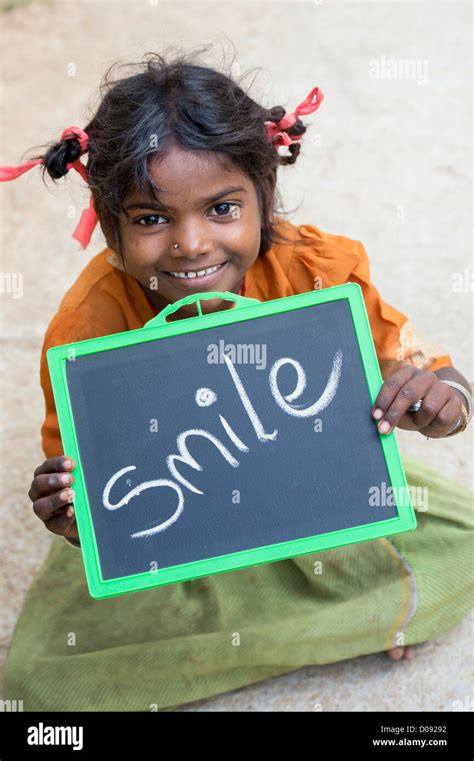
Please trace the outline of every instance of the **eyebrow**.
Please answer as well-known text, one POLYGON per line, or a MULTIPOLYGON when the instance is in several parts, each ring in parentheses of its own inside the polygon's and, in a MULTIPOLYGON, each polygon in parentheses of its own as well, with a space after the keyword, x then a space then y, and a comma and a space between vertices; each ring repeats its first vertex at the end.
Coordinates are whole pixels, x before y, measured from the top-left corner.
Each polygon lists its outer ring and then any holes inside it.
MULTIPOLYGON (((154 203, 147 201, 133 203, 126 206, 125 211, 133 209, 142 209, 159 210, 168 209, 173 210, 173 206, 167 206, 161 202, 159 198, 157 198, 158 203, 154 203)), ((225 188, 217 193, 210 196, 201 198, 202 205, 204 205, 216 201, 225 196, 231 193, 242 192, 247 193, 246 189, 243 187, 238 187, 230 186, 225 188)))

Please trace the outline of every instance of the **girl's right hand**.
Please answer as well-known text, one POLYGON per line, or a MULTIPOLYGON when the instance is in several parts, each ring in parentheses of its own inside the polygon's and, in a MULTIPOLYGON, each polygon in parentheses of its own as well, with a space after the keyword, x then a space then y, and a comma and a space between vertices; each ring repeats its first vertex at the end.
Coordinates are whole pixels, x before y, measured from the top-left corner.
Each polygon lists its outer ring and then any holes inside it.
POLYGON ((47 529, 55 534, 74 539, 79 539, 74 509, 72 503, 75 495, 71 488, 74 478, 71 472, 76 466, 74 460, 67 456, 60 456, 47 459, 35 471, 33 480, 28 495, 33 503, 33 511, 44 522, 47 529))

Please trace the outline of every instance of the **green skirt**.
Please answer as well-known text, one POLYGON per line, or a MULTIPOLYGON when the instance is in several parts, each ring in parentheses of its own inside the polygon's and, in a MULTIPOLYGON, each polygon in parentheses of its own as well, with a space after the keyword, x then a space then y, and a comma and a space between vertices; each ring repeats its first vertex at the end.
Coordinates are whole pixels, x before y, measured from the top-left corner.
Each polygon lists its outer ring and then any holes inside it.
POLYGON ((409 487, 428 487, 428 509, 417 511, 418 526, 415 531, 171 585, 98 601, 89 596, 81 553, 56 536, 42 566, 29 589, 13 633, 3 675, 3 700, 23 700, 23 711, 151 711, 170 710, 184 704, 245 686, 310 665, 321 665, 428 640, 450 630, 469 614, 473 599, 473 531, 472 492, 416 460, 401 455, 409 487))

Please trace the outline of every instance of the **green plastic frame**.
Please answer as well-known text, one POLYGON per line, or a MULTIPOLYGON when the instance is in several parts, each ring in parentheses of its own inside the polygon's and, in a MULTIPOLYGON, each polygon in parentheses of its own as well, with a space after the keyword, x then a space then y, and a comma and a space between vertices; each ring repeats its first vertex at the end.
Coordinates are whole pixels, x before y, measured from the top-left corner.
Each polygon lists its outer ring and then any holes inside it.
POLYGON ((96 599, 100 599, 270 562, 412 530, 417 526, 416 517, 409 496, 408 488, 394 433, 383 436, 379 434, 398 517, 314 536, 247 550, 110 580, 104 580, 101 575, 98 550, 85 485, 66 378, 66 362, 76 357, 195 331, 200 331, 236 322, 250 320, 340 299, 348 299, 372 405, 383 383, 361 289, 358 284, 349 282, 343 285, 264 302, 227 292, 209 292, 191 295, 170 305, 139 329, 53 347, 46 352, 64 452, 75 459, 75 510, 84 566, 90 595, 96 599), (203 315, 199 301, 215 298, 235 301, 235 307, 203 315), (198 315, 168 323, 165 318, 183 305, 196 301, 198 315), (403 505, 397 502, 399 494, 403 494, 403 505))

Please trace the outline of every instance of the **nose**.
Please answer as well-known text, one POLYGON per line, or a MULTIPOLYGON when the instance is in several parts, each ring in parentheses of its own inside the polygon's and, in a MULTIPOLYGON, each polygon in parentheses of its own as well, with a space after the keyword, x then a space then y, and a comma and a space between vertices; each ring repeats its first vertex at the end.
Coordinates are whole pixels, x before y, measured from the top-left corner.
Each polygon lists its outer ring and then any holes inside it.
POLYGON ((193 260, 203 255, 208 255, 213 247, 211 243, 198 224, 191 224, 189 223, 185 226, 175 227, 170 244, 170 253, 173 258, 179 259, 183 257, 193 260), (175 249, 175 243, 179 245, 175 249))

